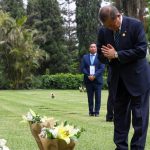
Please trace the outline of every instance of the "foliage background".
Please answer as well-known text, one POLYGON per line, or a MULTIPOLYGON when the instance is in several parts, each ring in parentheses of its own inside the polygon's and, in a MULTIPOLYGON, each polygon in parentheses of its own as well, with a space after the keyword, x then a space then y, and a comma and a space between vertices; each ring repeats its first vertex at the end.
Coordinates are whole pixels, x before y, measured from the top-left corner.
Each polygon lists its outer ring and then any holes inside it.
MULTIPOLYGON (((0 89, 21 89, 35 87, 41 87, 37 85, 40 78, 44 75, 52 75, 60 73, 70 73, 75 75, 80 73, 80 63, 83 55, 88 52, 89 44, 97 39, 97 32, 100 25, 98 18, 98 11, 100 7, 101 0, 62 0, 64 1, 57 0, 28 0, 27 6, 25 7, 22 0, 1 0, 0 3, 1 16, 0 21, 1 32, 0 37, 0 55, 1 59, 0 64, 0 89), (73 11, 71 7, 73 3, 75 7, 73 11)), ((127 0, 129 1, 113 0, 114 4, 127 15, 139 18, 143 21, 148 41, 150 40, 150 11, 144 11, 149 9, 150 3, 148 0, 127 0)), ((150 59, 150 55, 147 55, 148 60, 150 59)), ((106 72, 104 78, 108 77, 106 72)), ((63 85, 62 87, 67 87, 69 86, 63 85)), ((50 85, 46 87, 53 87, 50 85)))

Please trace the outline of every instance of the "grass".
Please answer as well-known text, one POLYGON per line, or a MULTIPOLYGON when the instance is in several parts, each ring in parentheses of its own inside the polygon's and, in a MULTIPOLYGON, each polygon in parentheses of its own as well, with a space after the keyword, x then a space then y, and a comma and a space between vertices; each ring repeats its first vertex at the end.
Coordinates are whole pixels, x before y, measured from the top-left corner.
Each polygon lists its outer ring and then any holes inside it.
MULTIPOLYGON (((75 150, 114 150, 115 146, 113 142, 113 123, 105 122, 106 107, 107 95, 107 91, 102 91, 102 101, 101 112, 100 117, 88 117, 88 109, 86 93, 82 93, 76 90, 16 90, 3 91, 3 89, 0 93, 0 138, 5 138, 7 141, 7 146, 12 150, 38 150, 37 146, 30 132, 28 124, 24 124, 20 123, 23 114, 26 114, 29 109, 30 108, 37 112, 41 115, 52 116, 61 121, 67 120, 72 123, 79 127, 83 127, 87 130, 81 136, 76 146, 75 150), (51 91, 56 95, 55 99, 51 99, 51 91)), ((145 150, 150 150, 150 135, 148 131, 147 141, 145 150)), ((129 140, 133 132, 133 128, 130 132, 129 140)))

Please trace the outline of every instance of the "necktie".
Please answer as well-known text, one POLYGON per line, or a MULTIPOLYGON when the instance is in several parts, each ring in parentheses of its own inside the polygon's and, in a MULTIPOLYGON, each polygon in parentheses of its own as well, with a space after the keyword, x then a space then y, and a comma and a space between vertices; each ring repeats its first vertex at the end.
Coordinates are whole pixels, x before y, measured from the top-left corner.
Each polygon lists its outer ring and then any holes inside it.
POLYGON ((94 56, 96 56, 92 54, 91 56, 90 54, 90 59, 92 66, 94 62, 94 56))
POLYGON ((119 30, 115 32, 114 35, 114 39, 116 50, 118 50, 119 46, 119 38, 120 34, 119 30))

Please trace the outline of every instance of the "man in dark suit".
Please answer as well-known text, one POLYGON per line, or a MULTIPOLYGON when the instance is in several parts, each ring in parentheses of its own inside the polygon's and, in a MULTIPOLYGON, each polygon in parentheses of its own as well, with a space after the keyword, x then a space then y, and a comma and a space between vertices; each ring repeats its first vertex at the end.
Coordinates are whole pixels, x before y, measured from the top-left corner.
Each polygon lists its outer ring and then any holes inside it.
POLYGON ((86 87, 87 91, 88 100, 89 112, 89 116, 94 116, 98 117, 99 115, 100 108, 101 102, 101 92, 103 80, 102 76, 104 69, 104 64, 101 64, 97 57, 97 48, 95 43, 91 43, 89 48, 90 54, 88 54, 84 55, 82 61, 81 66, 81 70, 84 75, 84 83, 86 87), (94 105, 94 93, 95 95, 95 108, 94 105))
POLYGON ((107 78, 108 92, 107 107, 106 121, 108 122, 112 122, 114 117, 114 99, 112 93, 111 84, 110 86, 111 82, 110 84, 111 80, 111 69, 112 68, 108 67, 108 74, 107 78))
POLYGON ((128 135, 130 127, 131 117, 132 113, 132 125, 134 129, 134 133, 130 144, 131 150, 144 150, 146 140, 149 118, 149 102, 150 80, 150 68, 146 59, 147 46, 143 24, 138 20, 133 18, 122 16, 116 8, 112 6, 105 6, 100 9, 99 16, 100 20, 103 25, 100 29, 98 35, 97 45, 98 51, 98 56, 101 62, 110 64, 111 70, 111 88, 113 91, 114 101, 114 141, 116 145, 116 150, 128 150, 128 135))

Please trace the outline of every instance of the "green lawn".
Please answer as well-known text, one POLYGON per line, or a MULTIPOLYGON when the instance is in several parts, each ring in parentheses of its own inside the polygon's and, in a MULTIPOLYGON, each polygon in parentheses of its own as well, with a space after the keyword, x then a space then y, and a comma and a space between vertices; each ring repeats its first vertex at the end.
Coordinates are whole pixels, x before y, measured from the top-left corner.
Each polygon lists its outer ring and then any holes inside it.
MULTIPOLYGON (((17 90, 19 91, 13 90, 7 91, 0 91, 0 138, 5 138, 7 141, 7 146, 12 150, 38 150, 37 146, 30 132, 28 124, 24 124, 20 123, 23 114, 26 114, 29 109, 30 108, 37 112, 41 115, 52 116, 61 121, 66 120, 80 127, 83 127, 87 130, 81 136, 76 146, 75 150, 114 150, 115 146, 113 142, 113 123, 105 122, 106 106, 107 95, 107 91, 102 91, 102 101, 101 112, 100 117, 88 117, 88 109, 87 102, 86 93, 82 93, 76 90, 17 90), (52 91, 56 96, 55 99, 51 99, 51 95, 52 91)), ((148 136, 145 150, 150 150, 150 135, 148 131, 148 136)), ((130 140, 133 129, 130 133, 130 140)))

